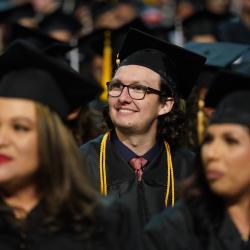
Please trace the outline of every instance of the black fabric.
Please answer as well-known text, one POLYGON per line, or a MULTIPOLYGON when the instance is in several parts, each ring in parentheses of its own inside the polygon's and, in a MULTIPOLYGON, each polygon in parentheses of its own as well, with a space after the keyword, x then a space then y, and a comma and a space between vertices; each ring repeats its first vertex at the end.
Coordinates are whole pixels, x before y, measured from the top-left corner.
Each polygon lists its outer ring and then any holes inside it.
POLYGON ((231 93, 238 91, 249 91, 250 89, 250 77, 239 73, 228 71, 230 70, 222 70, 217 72, 214 78, 213 78, 205 98, 205 106, 215 108, 221 100, 231 93))
POLYGON ((19 19, 24 18, 31 18, 35 17, 35 12, 31 3, 27 3, 23 4, 17 4, 19 5, 13 4, 7 4, 7 7, 4 9, 0 10, 0 22, 4 22, 11 23, 17 22, 19 19))
MULTIPOLYGON (((114 197, 122 199, 132 210, 135 216, 138 216, 142 227, 149 221, 151 217, 163 210, 165 207, 165 202, 167 175, 167 169, 166 154, 163 144, 160 150, 149 164, 145 167, 141 183, 137 181, 134 171, 130 165, 117 152, 115 148, 109 140, 106 147, 107 153, 107 174, 108 194, 114 197)), ((85 164, 89 169, 89 173, 95 187, 99 190, 99 184, 100 180, 99 173, 99 164, 100 144, 103 136, 99 136, 99 137, 85 144, 80 148, 83 160, 85 164)), ((174 169, 176 191, 178 194, 178 187, 181 180, 182 180, 192 172, 192 165, 194 156, 191 152, 181 149, 172 152, 172 156, 174 169)))
MULTIPOLYGON (((199 207, 194 207, 182 202, 178 202, 174 208, 168 208, 163 212, 157 216, 147 225, 145 230, 144 247, 145 250, 211 250, 243 250, 249 249, 249 242, 242 241, 239 233, 230 218, 226 213, 222 216, 220 225, 218 227, 212 224, 208 225, 207 229, 208 235, 202 235, 200 228, 200 224, 204 224, 202 220, 198 221, 199 225, 195 222, 194 217, 195 213, 199 210, 199 207), (204 244, 202 238, 206 238, 206 244, 204 244)), ((203 218, 206 219, 207 214, 203 212, 203 218)))
POLYGON ((102 204, 96 207, 96 218, 98 223, 94 231, 86 238, 74 235, 69 229, 71 225, 64 224, 60 231, 54 232, 47 232, 43 227, 38 226, 44 214, 43 206, 40 204, 30 213, 25 223, 26 224, 14 223, 13 219, 1 213, 0 222, 0 250, 15 250, 19 249, 38 250, 76 250, 80 249, 89 250, 115 250, 119 249, 124 250, 129 250, 140 249, 139 238, 135 227, 133 224, 129 211, 119 202, 106 198, 108 199, 103 199, 102 204))
POLYGON ((226 41, 236 43, 242 43, 248 45, 250 44, 250 28, 245 25, 243 21, 239 18, 235 18, 233 19, 228 21, 224 23, 219 26, 219 30, 218 34, 220 42, 221 41, 226 41))
POLYGON ((39 23, 39 26, 38 26, 41 31, 47 33, 57 30, 66 30, 74 34, 80 31, 80 30, 82 26, 80 22, 72 15, 68 14, 66 14, 60 10, 58 10, 50 14, 45 16, 43 20, 39 23))
POLYGON ((46 104, 54 110, 55 110, 60 114, 64 114, 65 111, 69 112, 70 108, 65 97, 60 89, 56 83, 55 79, 49 74, 45 71, 33 68, 29 68, 31 69, 13 71, 6 75, 1 79, 0 90, 0 96, 3 97, 23 98, 25 99, 36 100, 37 102, 44 103, 46 97, 46 104), (45 98, 44 93, 48 93, 45 98))
POLYGON ((81 76, 71 68, 61 61, 44 54, 44 53, 22 40, 18 40, 11 45, 10 45, 0 57, 0 83, 1 87, 0 96, 16 97, 23 98, 28 98, 34 101, 38 101, 51 108, 64 118, 72 111, 77 108, 82 104, 86 104, 91 100, 95 98, 100 88, 89 80, 81 76), (37 72, 42 72, 43 78, 37 79, 37 72), (10 88, 6 94, 6 87, 11 83, 11 90, 10 88), (25 75, 29 70, 29 75, 25 75), (4 81, 4 86, 1 85, 4 81))
POLYGON ((44 51, 52 52, 54 53, 47 53, 50 54, 57 54, 54 52, 58 52, 58 54, 65 54, 69 51, 73 49, 73 48, 74 47, 69 44, 55 39, 40 31, 39 29, 35 28, 29 28, 15 23, 11 25, 7 42, 9 44, 17 39, 22 39, 34 46, 44 51))
POLYGON ((216 112, 215 112, 210 120, 210 124, 230 123, 239 124, 246 126, 250 128, 250 92, 249 90, 247 91, 239 91, 232 93, 224 98, 219 104, 217 107, 216 112))

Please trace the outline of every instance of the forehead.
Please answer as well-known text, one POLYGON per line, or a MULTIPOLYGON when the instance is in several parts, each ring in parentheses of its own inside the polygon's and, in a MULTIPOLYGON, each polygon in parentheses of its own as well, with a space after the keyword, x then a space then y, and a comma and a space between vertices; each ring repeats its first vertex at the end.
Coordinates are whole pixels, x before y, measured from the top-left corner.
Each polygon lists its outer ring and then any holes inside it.
POLYGON ((137 65, 125 65, 127 66, 123 66, 119 67, 115 74, 113 79, 118 79, 124 82, 132 83, 133 82, 156 83, 155 84, 161 83, 160 82, 160 75, 152 70, 146 67, 137 65))
POLYGON ((230 134, 235 134, 239 135, 241 134, 245 136, 247 135, 250 136, 249 130, 250 129, 245 126, 239 124, 229 123, 224 123, 220 124, 213 124, 209 126, 207 130, 209 133, 218 134, 226 134, 224 133, 230 134))
POLYGON ((35 104, 33 101, 24 99, 14 98, 10 98, 0 97, 0 118, 6 117, 10 118, 15 117, 22 117, 27 118, 33 120, 35 120, 36 114, 35 104))

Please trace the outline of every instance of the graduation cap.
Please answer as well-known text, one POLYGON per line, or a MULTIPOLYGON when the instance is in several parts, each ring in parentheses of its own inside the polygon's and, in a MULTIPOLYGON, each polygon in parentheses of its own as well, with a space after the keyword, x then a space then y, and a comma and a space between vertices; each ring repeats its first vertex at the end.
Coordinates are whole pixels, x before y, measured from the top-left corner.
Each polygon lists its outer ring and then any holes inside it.
POLYGON ((5 97, 21 98, 28 99, 39 102, 48 106, 59 114, 63 119, 72 111, 77 108, 82 104, 87 103, 93 99, 94 99, 99 89, 97 85, 93 85, 89 80, 83 78, 76 72, 59 60, 48 56, 24 41, 19 40, 10 45, 0 57, 0 74, 1 78, 0 83, 0 96, 5 97))
POLYGON ((224 71, 219 71, 215 78, 214 78, 205 98, 205 106, 208 107, 216 108, 216 107, 221 100, 229 94, 237 91, 244 90, 249 90, 250 92, 250 77, 245 75, 244 75, 234 72, 226 70, 222 70, 224 71))
POLYGON ((245 53, 250 49, 249 45, 226 42, 206 43, 190 42, 184 45, 185 48, 191 51, 206 57, 207 59, 206 61, 206 65, 211 66, 225 68, 230 66, 245 53))
POLYGON ((58 40, 53 38, 42 32, 39 29, 35 28, 31 28, 25 27, 16 23, 15 23, 10 26, 10 34, 7 43, 10 43, 9 44, 15 40, 20 39, 22 39, 26 41, 31 43, 31 45, 33 45, 42 50, 50 50, 51 47, 55 48, 57 45, 59 49, 60 47, 60 52, 65 53, 69 51, 69 50, 74 48, 67 43, 58 40))
POLYGON ((94 20, 96 19, 103 14, 114 9, 116 6, 116 4, 115 3, 111 1, 99 0, 93 0, 95 1, 91 1, 90 6, 92 17, 94 20))
POLYGON ((57 30, 66 30, 70 32, 72 34, 76 34, 82 27, 81 23, 72 15, 63 13, 61 10, 57 10, 51 14, 45 16, 39 24, 39 28, 40 28, 42 32, 48 33, 57 30))
POLYGON ((128 30, 132 27, 149 33, 150 31, 140 18, 136 18, 134 19, 128 23, 117 29, 107 29, 103 28, 94 30, 94 31, 87 35, 83 36, 78 40, 79 48, 84 52, 88 53, 88 52, 102 56, 103 54, 103 50, 105 38, 105 34, 108 30, 110 33, 111 45, 113 54, 115 59, 120 49, 121 45, 127 34, 128 30))
POLYGON ((233 92, 228 95, 223 99, 222 99, 212 117, 210 120, 210 124, 216 124, 227 123, 240 124, 249 128, 250 128, 250 91, 249 89, 246 91, 239 91, 233 92))
POLYGON ((27 17, 32 18, 35 16, 35 12, 33 8, 32 4, 28 3, 27 4, 15 5, 7 5, 7 7, 3 9, 0 10, 0 22, 6 22, 11 23, 16 22, 20 19, 24 17, 27 17))
POLYGON ((177 88, 178 93, 184 98, 187 98, 205 61, 205 57, 189 51, 183 48, 166 42, 151 35, 135 29, 130 29, 124 41, 121 49, 119 55, 120 64, 119 67, 125 65, 140 65, 148 68, 156 72, 169 83, 172 88, 177 88))
POLYGON ((216 29, 216 25, 215 21, 214 16, 206 11, 199 11, 188 17, 183 21, 183 28, 184 34, 187 40, 192 40, 194 36, 203 35, 212 35, 216 40, 217 38, 216 29))

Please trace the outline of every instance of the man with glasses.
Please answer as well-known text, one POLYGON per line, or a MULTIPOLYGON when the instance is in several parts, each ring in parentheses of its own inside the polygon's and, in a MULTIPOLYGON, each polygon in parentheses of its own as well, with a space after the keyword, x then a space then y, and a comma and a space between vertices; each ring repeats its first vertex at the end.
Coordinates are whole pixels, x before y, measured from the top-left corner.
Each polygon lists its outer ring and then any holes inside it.
POLYGON ((188 151, 177 149, 177 137, 182 133, 184 120, 176 90, 186 99, 205 60, 203 57, 171 44, 169 44, 150 35, 134 29, 130 29, 125 39, 119 54, 120 63, 111 81, 107 83, 108 93, 108 110, 107 121, 111 128, 110 132, 89 142, 81 147, 84 162, 89 169, 92 178, 96 186, 103 195, 111 195, 123 199, 131 208, 138 217, 142 227, 155 214, 160 212, 166 206, 174 204, 176 192, 175 185, 191 171, 192 154, 188 151))

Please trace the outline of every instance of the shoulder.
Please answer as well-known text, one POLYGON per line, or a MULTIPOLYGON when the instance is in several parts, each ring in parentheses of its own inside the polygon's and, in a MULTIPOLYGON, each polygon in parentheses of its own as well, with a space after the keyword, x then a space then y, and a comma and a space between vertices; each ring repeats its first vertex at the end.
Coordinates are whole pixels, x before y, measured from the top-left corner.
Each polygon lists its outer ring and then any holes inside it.
POLYGON ((114 249, 119 249, 123 250, 127 249, 129 250, 140 249, 141 242, 140 237, 139 229, 138 228, 138 224, 134 218, 129 208, 123 202, 112 197, 102 197, 96 211, 97 213, 97 218, 101 226, 104 230, 106 235, 107 240, 111 241, 117 248, 114 249))
POLYGON ((193 173, 193 169, 195 160, 195 153, 183 147, 181 147, 176 149, 175 149, 172 154, 174 167, 175 167, 175 175, 181 179, 186 177, 193 173))
POLYGON ((167 227, 172 227, 172 229, 184 231, 186 229, 190 229, 192 223, 191 222, 191 214, 186 204, 180 201, 178 201, 174 207, 170 207, 166 208, 163 212, 153 218, 150 222, 146 227, 146 231, 148 232, 153 231, 164 231, 169 228, 167 227))
POLYGON ((193 159, 195 157, 195 153, 192 151, 184 147, 180 147, 176 148, 173 152, 173 156, 176 157, 180 157, 188 159, 193 159))
POLYGON ((193 227, 193 223, 192 218, 190 211, 188 207, 185 203, 181 202, 177 202, 174 208, 170 207, 166 209, 160 214, 154 217, 145 228, 145 238, 144 236, 145 249, 149 249, 151 250, 156 249, 160 250, 167 249, 190 249, 197 249, 194 247, 196 244, 195 235, 193 227))
POLYGON ((82 154, 87 153, 93 150, 96 150, 100 148, 101 140, 102 142, 103 135, 101 135, 96 138, 91 140, 84 144, 80 146, 80 151, 82 154))

